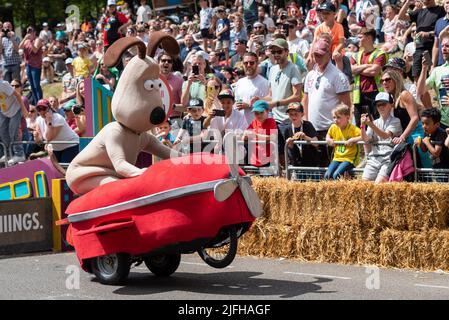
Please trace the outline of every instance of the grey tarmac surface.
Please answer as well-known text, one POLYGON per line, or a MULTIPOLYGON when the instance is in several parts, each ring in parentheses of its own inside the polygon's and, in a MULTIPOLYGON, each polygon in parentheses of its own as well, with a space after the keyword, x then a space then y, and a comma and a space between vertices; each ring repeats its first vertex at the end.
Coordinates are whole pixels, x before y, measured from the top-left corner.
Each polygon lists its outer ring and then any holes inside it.
POLYGON ((132 269, 127 284, 123 286, 105 286, 96 281, 93 275, 86 273, 80 269, 74 253, 55 254, 45 254, 0 258, 0 299, 74 300, 72 299, 91 300, 116 299, 205 300, 213 299, 227 300, 346 299, 449 299, 449 274, 442 272, 421 272, 412 270, 380 269, 370 266, 352 266, 318 263, 310 263, 281 259, 265 259, 253 257, 237 257, 231 265, 224 269, 214 269, 208 266, 196 255, 183 255, 181 265, 175 274, 168 278, 157 278, 148 271, 144 264, 132 269), (79 273, 79 289, 74 281, 79 273))

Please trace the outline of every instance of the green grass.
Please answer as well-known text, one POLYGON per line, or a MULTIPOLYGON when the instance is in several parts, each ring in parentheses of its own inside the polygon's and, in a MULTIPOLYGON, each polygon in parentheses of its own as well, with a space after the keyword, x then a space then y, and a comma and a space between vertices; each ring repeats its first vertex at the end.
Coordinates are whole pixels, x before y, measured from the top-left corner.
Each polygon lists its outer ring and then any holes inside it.
POLYGON ((53 96, 59 98, 61 97, 63 90, 62 84, 61 82, 57 82, 55 83, 49 84, 42 87, 43 91, 43 94, 44 98, 49 98, 47 97, 53 96))

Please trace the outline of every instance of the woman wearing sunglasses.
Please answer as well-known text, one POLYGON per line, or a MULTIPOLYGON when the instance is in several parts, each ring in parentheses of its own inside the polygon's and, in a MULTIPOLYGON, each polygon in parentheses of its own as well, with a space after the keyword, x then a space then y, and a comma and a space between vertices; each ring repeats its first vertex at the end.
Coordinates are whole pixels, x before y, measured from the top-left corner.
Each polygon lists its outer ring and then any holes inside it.
POLYGON ((20 141, 19 135, 22 116, 26 116, 28 112, 23 102, 21 94, 15 89, 17 83, 13 81, 12 85, 5 81, 0 80, 0 142, 2 142, 8 150, 4 150, 0 146, 0 162, 5 162, 7 157, 6 152, 10 157, 7 165, 12 165, 18 162, 22 162, 25 160, 23 147, 21 144, 13 145, 12 154, 9 154, 9 148, 11 142, 20 141))
MULTIPOLYGON (((388 69, 383 72, 381 79, 381 83, 385 91, 393 95, 394 97, 394 116, 400 119, 401 125, 403 132, 401 136, 392 139, 392 143, 397 144, 402 142, 406 142, 412 145, 417 137, 424 138, 424 132, 419 115, 419 105, 410 92, 405 89, 402 75, 399 72, 388 69)), ((431 162, 429 156, 424 153, 418 148, 421 162, 421 167, 427 168, 431 168, 431 162)))
POLYGON ((46 99, 42 99, 37 102, 36 109, 39 115, 37 122, 37 131, 34 132, 35 141, 39 142, 40 141, 60 141, 69 142, 62 144, 58 143, 53 145, 54 154, 60 163, 70 163, 79 151, 79 137, 69 126, 63 116, 55 112, 50 107, 50 102, 46 99))

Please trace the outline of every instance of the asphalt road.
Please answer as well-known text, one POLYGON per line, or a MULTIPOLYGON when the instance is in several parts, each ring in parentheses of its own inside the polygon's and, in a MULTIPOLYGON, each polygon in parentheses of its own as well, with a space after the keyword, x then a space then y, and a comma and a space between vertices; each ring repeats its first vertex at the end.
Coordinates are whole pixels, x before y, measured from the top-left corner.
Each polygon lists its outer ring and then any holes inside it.
POLYGON ((91 275, 80 270, 75 255, 70 253, 0 258, 0 299, 29 299, 60 300, 85 299, 90 300, 115 299, 188 300, 192 299, 245 300, 332 299, 449 299, 449 274, 441 272, 426 273, 409 270, 379 269, 371 267, 299 262, 291 260, 275 259, 263 259, 252 257, 237 257, 231 266, 224 269, 214 269, 208 266, 196 255, 184 255, 178 271, 169 278, 156 278, 142 265, 131 270, 129 280, 125 286, 103 286, 91 275))

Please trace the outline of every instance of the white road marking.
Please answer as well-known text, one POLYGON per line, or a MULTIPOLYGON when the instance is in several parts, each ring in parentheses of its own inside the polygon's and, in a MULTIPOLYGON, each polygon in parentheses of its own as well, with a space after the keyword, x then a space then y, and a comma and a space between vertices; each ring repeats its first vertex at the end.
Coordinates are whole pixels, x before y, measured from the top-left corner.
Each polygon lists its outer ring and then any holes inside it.
POLYGON ((283 272, 286 274, 303 275, 307 276, 311 276, 325 278, 338 279, 347 280, 351 280, 351 278, 349 277, 343 277, 330 275, 326 275, 314 274, 306 273, 288 272, 283 272))
POLYGON ((449 289, 449 287, 445 286, 439 286, 431 285, 419 284, 415 284, 415 286, 422 287, 436 288, 445 289, 449 289))

